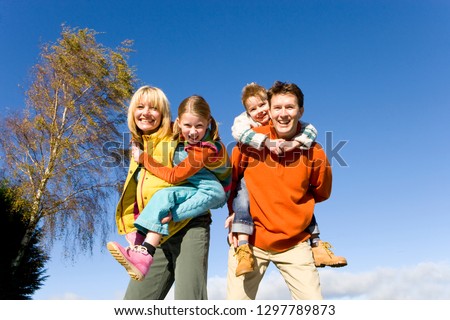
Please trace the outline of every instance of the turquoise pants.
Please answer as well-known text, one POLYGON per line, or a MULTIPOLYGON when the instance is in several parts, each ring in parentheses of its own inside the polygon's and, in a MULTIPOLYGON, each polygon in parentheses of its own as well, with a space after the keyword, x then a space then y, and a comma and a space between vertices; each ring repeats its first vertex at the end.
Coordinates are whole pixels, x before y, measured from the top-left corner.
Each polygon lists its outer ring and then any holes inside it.
POLYGON ((144 208, 134 223, 135 227, 145 234, 149 231, 156 232, 163 235, 168 235, 168 224, 162 224, 160 220, 172 212, 172 220, 176 222, 199 216, 209 210, 223 206, 226 202, 226 194, 222 185, 214 175, 208 169, 202 169, 191 178, 188 179, 189 183, 181 186, 170 187, 162 189, 156 192, 144 208))

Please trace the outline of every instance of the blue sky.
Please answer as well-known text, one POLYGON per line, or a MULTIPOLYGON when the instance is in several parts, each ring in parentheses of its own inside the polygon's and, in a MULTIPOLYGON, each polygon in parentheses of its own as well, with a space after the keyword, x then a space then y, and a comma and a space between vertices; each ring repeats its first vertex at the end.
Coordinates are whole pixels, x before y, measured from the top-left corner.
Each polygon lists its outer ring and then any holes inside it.
MULTIPOLYGON (((240 91, 245 84, 255 81, 269 88, 276 79, 299 84, 305 95, 304 120, 312 123, 319 131, 318 141, 326 147, 332 157, 334 180, 332 198, 316 206, 316 212, 322 239, 332 243, 335 253, 346 257, 350 265, 340 269, 320 269, 323 292, 326 299, 450 299, 450 262, 448 247, 450 240, 450 171, 447 166, 450 160, 448 124, 450 117, 450 3, 444 0, 416 1, 397 0, 287 1, 111 1, 48 1, 0 0, 0 111, 24 108, 24 98, 20 85, 26 84, 29 69, 37 62, 40 44, 58 39, 62 23, 72 27, 89 28, 101 32, 97 40, 107 46, 115 47, 124 39, 134 39, 136 52, 131 55, 130 64, 136 67, 138 77, 143 83, 159 87, 167 94, 174 112, 182 99, 192 94, 202 94, 209 102, 225 143, 233 143, 230 130, 234 117, 241 112, 240 91), (326 132, 330 132, 333 139, 326 139, 326 132)), ((55 246, 44 287, 35 293, 34 299, 121 299, 128 283, 128 274, 98 245, 93 256, 78 256, 73 262, 64 260, 60 248, 55 246)), ((213 211, 209 275, 209 294, 211 299, 223 299, 225 295, 227 252, 223 223, 227 213, 224 208, 213 211)), ((275 269, 271 267, 260 288, 258 299, 290 299, 286 286, 275 269)), ((114 219, 112 212, 105 212, 105 219, 114 219)), ((114 232, 110 239, 121 240, 114 232)))

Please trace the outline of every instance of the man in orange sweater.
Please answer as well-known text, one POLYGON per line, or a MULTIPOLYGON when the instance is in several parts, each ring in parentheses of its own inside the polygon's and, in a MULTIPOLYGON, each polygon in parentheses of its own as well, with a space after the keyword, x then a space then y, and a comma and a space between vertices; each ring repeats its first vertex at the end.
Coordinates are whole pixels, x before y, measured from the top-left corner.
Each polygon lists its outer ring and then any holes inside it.
MULTIPOLYGON (((249 241, 252 247, 255 260, 255 270, 243 276, 235 277, 235 271, 237 264, 234 254, 234 247, 230 246, 228 264, 227 287, 227 299, 255 299, 258 287, 270 262, 273 262, 280 271, 288 286, 293 299, 322 299, 318 272, 315 266, 309 241, 310 233, 306 230, 312 219, 315 203, 328 199, 331 193, 332 177, 331 167, 324 151, 319 144, 314 143, 309 150, 296 149, 277 155, 266 148, 259 150, 243 144, 238 144, 233 150, 232 156, 233 174, 233 187, 241 177, 245 177, 250 199, 250 212, 254 222, 254 232, 249 241)), ((272 140, 279 139, 279 143, 288 142, 301 131, 300 119, 304 111, 302 90, 296 85, 277 81, 268 91, 271 121, 268 125, 253 129, 257 132, 265 134, 272 140)), ((233 199, 233 194, 229 200, 229 209, 233 199)))

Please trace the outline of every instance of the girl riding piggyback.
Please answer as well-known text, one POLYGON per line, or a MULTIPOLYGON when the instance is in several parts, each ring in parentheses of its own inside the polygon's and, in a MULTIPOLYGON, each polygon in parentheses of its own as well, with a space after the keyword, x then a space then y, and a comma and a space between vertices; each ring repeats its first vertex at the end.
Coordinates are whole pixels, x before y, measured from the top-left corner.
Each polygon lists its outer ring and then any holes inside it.
POLYGON ((143 280, 148 272, 153 260, 153 255, 161 241, 170 236, 167 221, 171 219, 176 222, 196 217, 205 213, 212 209, 222 207, 227 201, 231 186, 231 164, 225 147, 220 140, 217 123, 211 114, 210 107, 204 98, 195 94, 183 100, 178 109, 178 116, 175 121, 173 130, 174 134, 173 139, 179 141, 175 150, 173 158, 173 169, 157 161, 149 154, 136 146, 133 147, 133 156, 136 162, 144 165, 145 169, 158 177, 175 186, 162 189, 156 192, 134 222, 138 231, 137 244, 124 248, 115 242, 110 242, 107 247, 116 260, 124 266, 131 277, 136 280, 143 280))

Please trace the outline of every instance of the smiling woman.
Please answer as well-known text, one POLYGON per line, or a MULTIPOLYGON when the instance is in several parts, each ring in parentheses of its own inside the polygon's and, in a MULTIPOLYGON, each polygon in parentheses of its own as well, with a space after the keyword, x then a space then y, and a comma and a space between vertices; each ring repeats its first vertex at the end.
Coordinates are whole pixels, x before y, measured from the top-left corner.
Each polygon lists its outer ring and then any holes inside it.
POLYGON ((149 86, 143 86, 136 91, 131 100, 128 112, 128 126, 132 135, 133 141, 143 144, 143 135, 155 134, 158 139, 170 137, 172 133, 170 105, 168 100, 163 91, 158 88, 149 86))
MULTIPOLYGON (((177 222, 170 221, 168 227, 171 237, 165 239, 153 252, 142 246, 145 236, 138 232, 134 224, 136 219, 156 193, 173 185, 151 174, 132 158, 121 198, 118 203, 116 211, 116 222, 119 234, 125 234, 130 246, 124 249, 118 242, 108 242, 108 249, 113 255, 127 270, 133 278, 141 280, 147 273, 152 262, 152 273, 142 281, 131 280, 125 294, 125 299, 164 299, 176 279, 175 299, 206 299, 206 273, 209 244, 209 231, 211 220, 209 215, 177 222), (203 239, 203 241, 191 241, 191 239, 203 239), (181 244, 183 244, 183 252, 181 252, 181 244), (137 258, 139 263, 133 263, 137 258)), ((128 109, 128 125, 133 140, 141 146, 159 162, 172 166, 173 156, 176 144, 172 139, 171 116, 168 99, 162 90, 155 87, 143 86, 134 93, 128 109)))
POLYGON ((158 129, 161 122, 161 113, 156 107, 149 104, 149 102, 145 102, 139 104, 136 108, 134 116, 135 117, 135 121, 138 127, 142 130, 144 134, 150 134, 158 129))
POLYGON ((163 92, 157 88, 145 86, 139 89, 131 100, 128 114, 129 128, 133 135, 133 149, 129 172, 122 197, 118 204, 116 217, 119 233, 125 234, 130 246, 124 247, 117 242, 110 242, 106 245, 111 254, 126 270, 132 279, 125 295, 125 299, 164 299, 175 282, 175 299, 207 299, 207 274, 211 219, 209 209, 222 207, 227 199, 231 183, 231 166, 225 146, 219 141, 218 126, 211 114, 209 104, 200 96, 189 96, 180 105, 173 137, 168 136, 170 115, 169 104, 163 92), (138 146, 143 142, 143 152, 138 146), (190 185, 181 185, 187 181, 190 185))

